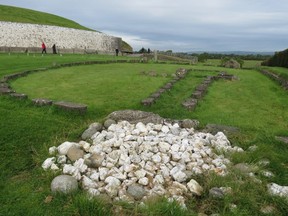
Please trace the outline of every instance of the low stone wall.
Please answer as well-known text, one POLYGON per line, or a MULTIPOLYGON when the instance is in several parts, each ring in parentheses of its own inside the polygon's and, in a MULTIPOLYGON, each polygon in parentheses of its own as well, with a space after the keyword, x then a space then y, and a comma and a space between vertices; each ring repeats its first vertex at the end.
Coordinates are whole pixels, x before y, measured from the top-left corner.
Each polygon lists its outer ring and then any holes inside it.
POLYGON ((23 52, 21 51, 37 52, 41 51, 41 47, 42 41, 46 44, 47 48, 47 52, 52 52, 52 47, 55 43, 57 50, 63 53, 93 53, 97 52, 104 53, 114 53, 116 48, 120 49, 122 39, 117 37, 110 36, 102 33, 91 31, 81 30, 69 28, 54 26, 8 22, 4 22, 0 21, 0 52, 23 52))
POLYGON ((278 84, 282 86, 285 90, 288 90, 288 80, 285 79, 270 71, 265 70, 261 70, 260 72, 268 77, 273 80, 277 82, 278 82, 278 84))

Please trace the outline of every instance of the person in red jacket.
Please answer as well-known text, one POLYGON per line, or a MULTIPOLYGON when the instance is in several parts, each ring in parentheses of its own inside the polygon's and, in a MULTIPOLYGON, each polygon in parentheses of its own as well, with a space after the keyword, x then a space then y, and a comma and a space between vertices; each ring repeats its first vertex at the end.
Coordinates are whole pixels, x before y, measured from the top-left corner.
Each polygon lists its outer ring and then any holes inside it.
POLYGON ((46 46, 44 42, 42 42, 42 55, 44 52, 47 53, 46 50, 46 46))

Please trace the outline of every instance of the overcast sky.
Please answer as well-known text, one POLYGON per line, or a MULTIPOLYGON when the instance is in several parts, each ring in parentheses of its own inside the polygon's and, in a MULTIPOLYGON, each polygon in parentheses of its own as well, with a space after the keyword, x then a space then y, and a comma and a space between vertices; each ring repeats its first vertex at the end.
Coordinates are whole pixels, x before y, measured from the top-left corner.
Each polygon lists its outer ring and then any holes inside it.
POLYGON ((106 0, 102 1, 84 0, 0 0, 0 4, 22 7, 55 14, 75 21, 82 25, 111 35, 120 37, 127 42, 137 51, 142 47, 160 50, 187 51, 279 51, 288 48, 288 0, 176 0, 106 0))

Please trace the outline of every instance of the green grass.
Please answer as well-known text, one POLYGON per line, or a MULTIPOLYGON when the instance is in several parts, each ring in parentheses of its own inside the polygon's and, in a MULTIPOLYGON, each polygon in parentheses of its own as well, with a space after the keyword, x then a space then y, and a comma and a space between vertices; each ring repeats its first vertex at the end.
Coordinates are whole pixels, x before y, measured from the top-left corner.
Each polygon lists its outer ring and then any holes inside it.
MULTIPOLYGON (((58 215, 61 211, 61 215, 113 215, 117 214, 122 215, 196 215, 200 212, 208 214, 215 213, 222 215, 262 215, 259 208, 267 204, 273 205, 276 209, 274 215, 286 215, 288 205, 287 200, 267 195, 266 183, 273 182, 283 185, 288 185, 288 150, 287 145, 275 140, 274 135, 288 135, 287 129, 288 109, 288 94, 274 82, 257 71, 253 70, 243 70, 225 69, 218 66, 158 64, 139 64, 113 63, 61 68, 35 73, 11 82, 12 86, 19 92, 27 93, 30 97, 46 97, 56 100, 66 100, 88 104, 88 114, 81 116, 62 112, 51 107, 34 107, 29 101, 18 101, 8 97, 0 96, 0 171, 0 206, 0 215, 58 215), (92 122, 99 121, 110 112, 126 108, 132 108, 155 112, 162 116, 175 119, 194 118, 198 119, 202 126, 208 123, 214 123, 235 126, 240 129, 240 133, 230 137, 231 142, 246 149, 252 145, 257 145, 258 149, 254 152, 230 155, 231 159, 234 163, 246 162, 253 164, 264 158, 269 159, 271 163, 266 167, 259 167, 259 171, 265 168, 273 172, 276 176, 271 179, 259 176, 263 184, 253 182, 250 178, 232 169, 229 175, 222 177, 213 175, 193 176, 204 188, 204 193, 200 198, 192 197, 187 201, 187 212, 174 203, 169 203, 163 198, 149 201, 145 209, 137 204, 131 205, 124 203, 111 203, 101 199, 93 200, 87 200, 85 193, 81 192, 67 196, 53 196, 50 191, 50 182, 56 174, 45 172, 41 169, 41 164, 48 155, 48 147, 58 145, 67 140, 72 141, 78 141, 83 130, 92 122), (216 74, 215 70, 224 71, 235 74, 239 79, 234 81, 218 81, 213 83, 208 92, 194 112, 190 112, 181 107, 181 102, 190 96, 196 86, 208 75, 216 74), (162 76, 152 77, 141 75, 142 71, 155 71, 160 74, 165 73, 170 74, 180 67, 195 69, 175 85, 172 90, 162 95, 159 101, 151 107, 142 107, 139 101, 168 81, 170 77, 166 78, 162 76), (222 186, 231 186, 234 193, 220 200, 209 197, 209 188, 222 186), (237 204, 237 209, 233 210, 229 207, 231 203, 237 204), (54 198, 50 202, 44 201, 50 195, 54 198)), ((92 55, 34 56, 0 54, 1 63, 0 76, 33 68, 46 67, 66 62, 92 60, 105 60, 115 57, 92 55)))
POLYGON ((111 55, 85 55, 69 54, 57 55, 49 54, 42 56, 42 53, 33 53, 29 55, 16 53, 10 53, 12 54, 4 53, 0 53, 1 62, 0 67, 0 75, 1 79, 4 75, 40 68, 47 68, 52 67, 71 62, 75 62, 96 61, 109 61, 124 60, 131 59, 130 57, 120 56, 116 57, 111 55))
POLYGON ((175 72, 179 67, 178 65, 141 64, 127 64, 120 63, 116 64, 92 65, 86 66, 82 66, 70 68, 70 67, 35 73, 21 79, 19 79, 12 83, 13 88, 20 92, 28 94, 30 98, 46 98, 57 101, 62 100, 87 104, 90 112, 100 112, 106 115, 117 109, 140 108, 140 101, 165 84, 172 78, 171 74, 175 72), (144 72, 154 71, 160 75, 153 77, 141 74, 144 72), (167 74, 169 77, 163 77, 162 74, 167 74))
POLYGON ((0 5, 0 21, 20 22, 21 23, 41 24, 46 25, 52 25, 71 28, 79 29, 84 30, 92 30, 90 29, 85 27, 71 20, 58 16, 51 14, 23 8, 15 7, 4 5, 0 5))

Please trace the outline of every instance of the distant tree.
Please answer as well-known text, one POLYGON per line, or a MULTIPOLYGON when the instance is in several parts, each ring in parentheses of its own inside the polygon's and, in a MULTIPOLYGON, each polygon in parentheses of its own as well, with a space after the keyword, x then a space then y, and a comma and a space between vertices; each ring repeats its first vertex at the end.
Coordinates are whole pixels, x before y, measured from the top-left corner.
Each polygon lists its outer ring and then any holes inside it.
POLYGON ((280 52, 275 52, 274 56, 271 57, 267 60, 261 63, 261 65, 266 66, 273 66, 284 67, 288 68, 288 49, 285 50, 280 52))
POLYGON ((147 51, 143 46, 139 51, 139 53, 147 53, 147 51))
POLYGON ((151 53, 151 51, 149 47, 147 51, 149 55, 151 53))

